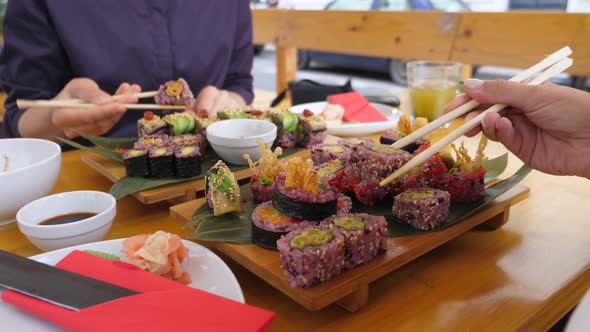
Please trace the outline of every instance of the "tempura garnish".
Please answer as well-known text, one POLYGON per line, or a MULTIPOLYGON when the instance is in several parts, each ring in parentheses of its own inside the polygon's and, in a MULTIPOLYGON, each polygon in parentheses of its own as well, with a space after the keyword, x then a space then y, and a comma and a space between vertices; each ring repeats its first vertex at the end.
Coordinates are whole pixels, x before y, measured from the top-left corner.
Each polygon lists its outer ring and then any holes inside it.
POLYGON ((472 159, 464 145, 463 141, 458 149, 454 144, 451 144, 451 147, 455 154, 454 168, 468 173, 482 169, 483 165, 483 161, 488 160, 484 153, 484 151, 488 141, 486 136, 483 134, 479 143, 475 158, 472 159))
POLYGON ((253 162, 248 153, 243 156, 247 161, 252 172, 259 180, 262 184, 269 185, 273 183, 278 172, 285 170, 285 164, 277 158, 284 152, 278 146, 273 153, 272 149, 260 139, 256 141, 260 147, 261 157, 257 162, 253 162))
MULTIPOLYGON (((427 125, 428 123, 428 119, 423 117, 416 117, 413 123, 408 115, 404 114, 399 118, 398 125, 397 134, 401 137, 403 137, 410 134, 419 129, 427 125)), ((426 135, 422 138, 427 139, 428 135, 426 135)))
POLYGON ((313 167, 313 162, 309 159, 305 161, 298 157, 292 158, 287 161, 286 171, 285 188, 296 188, 304 191, 315 196, 317 193, 320 181, 320 176, 313 167))
POLYGON ((4 162, 3 172, 7 172, 9 168, 10 164, 10 159, 8 155, 7 154, 3 154, 4 162))

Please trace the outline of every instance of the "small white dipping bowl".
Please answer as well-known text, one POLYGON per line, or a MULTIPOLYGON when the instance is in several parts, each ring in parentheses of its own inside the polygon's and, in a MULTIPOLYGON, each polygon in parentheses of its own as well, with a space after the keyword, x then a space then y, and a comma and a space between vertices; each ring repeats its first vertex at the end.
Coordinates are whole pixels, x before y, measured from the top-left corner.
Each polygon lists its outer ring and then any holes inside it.
POLYGON ((17 211, 26 204, 49 193, 57 181, 61 166, 61 149, 59 145, 51 141, 39 139, 19 138, 17 139, 0 139, 0 225, 14 222, 17 211))
POLYGON ((244 154, 249 154, 252 160, 257 161, 260 157, 260 149, 257 140, 260 139, 268 145, 272 145, 277 136, 277 127, 272 123, 264 120, 244 119, 232 119, 230 120, 225 120, 214 123, 208 126, 206 130, 207 138, 214 151, 226 162, 237 165, 247 165, 247 161, 243 157, 244 154))
POLYGON ((26 205, 17 212, 17 221, 20 231, 36 246, 45 252, 77 245, 100 241, 104 238, 111 226, 116 214, 116 199, 111 195, 103 192, 93 191, 73 191, 53 195, 41 198, 26 205), (79 221, 57 225, 38 225, 43 221, 58 216, 72 213, 96 213, 96 215, 79 221))

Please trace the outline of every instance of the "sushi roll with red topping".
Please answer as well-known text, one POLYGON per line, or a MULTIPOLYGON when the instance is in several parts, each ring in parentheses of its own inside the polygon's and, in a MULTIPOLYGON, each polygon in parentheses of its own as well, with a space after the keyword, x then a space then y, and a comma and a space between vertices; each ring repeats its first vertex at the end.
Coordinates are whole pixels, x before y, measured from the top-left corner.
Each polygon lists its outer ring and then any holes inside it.
POLYGON ((321 144, 325 139, 327 135, 326 133, 327 127, 325 119, 319 115, 314 115, 314 113, 306 109, 303 113, 298 116, 298 145, 307 148, 317 144, 321 144))
POLYGON ((144 117, 139 120, 137 124, 138 130, 138 137, 141 138, 145 136, 154 135, 162 135, 167 134, 168 126, 166 122, 152 112, 149 111, 144 112, 144 117))
POLYGON ((387 250, 387 240, 388 232, 387 223, 384 216, 373 216, 366 214, 354 214, 349 213, 345 214, 340 214, 329 218, 321 222, 320 226, 323 226, 335 229, 343 235, 345 240, 345 269, 350 269, 370 261, 376 257, 381 252, 387 250))
POLYGON ((407 190, 400 194, 395 196, 393 206, 393 215, 398 221, 408 224, 417 229, 424 230, 429 230, 444 224, 449 214, 450 202, 450 194, 446 191, 429 188, 418 188, 407 190))
POLYGON ((340 274, 343 270, 345 263, 345 242, 344 237, 340 232, 329 228, 312 227, 293 231, 282 237, 277 241, 277 248, 280 253, 281 265, 288 277, 291 287, 309 287, 314 285, 331 279, 340 274))
POLYGON ((252 241, 256 244, 267 249, 277 249, 277 241, 282 236, 294 230, 311 226, 312 224, 306 221, 292 218, 284 215, 277 210, 272 206, 272 202, 268 201, 257 206, 251 214, 252 228, 252 241))

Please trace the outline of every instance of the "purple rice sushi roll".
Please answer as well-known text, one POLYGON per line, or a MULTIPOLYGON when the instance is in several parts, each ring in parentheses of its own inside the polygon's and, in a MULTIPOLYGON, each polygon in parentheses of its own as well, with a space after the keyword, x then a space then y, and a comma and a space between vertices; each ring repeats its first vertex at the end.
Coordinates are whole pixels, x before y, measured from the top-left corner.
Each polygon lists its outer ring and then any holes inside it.
POLYGON ((153 135, 162 135, 167 134, 168 128, 168 124, 158 116, 153 114, 155 113, 148 111, 144 112, 144 117, 137 121, 138 135, 139 138, 146 136, 153 135))
POLYGON ((372 260, 381 252, 387 250, 387 237, 388 233, 387 222, 383 216, 373 216, 366 214, 340 214, 329 218, 321 222, 320 226, 332 228, 342 233, 345 239, 345 269, 351 269, 358 265, 363 264, 372 260))
POLYGON ((257 206, 251 214, 252 228, 252 241, 263 248, 277 250, 277 241, 281 236, 285 235, 291 231, 312 226, 309 222, 289 217, 282 214, 272 206, 272 202, 268 201, 257 206))
POLYGON ((327 135, 326 133, 327 127, 326 121, 323 117, 319 115, 314 115, 310 110, 304 110, 303 114, 298 115, 298 133, 299 131, 298 140, 298 145, 306 148, 310 148, 311 146, 323 143, 327 135))
POLYGON ((298 120, 297 115, 287 110, 275 110, 271 111, 271 120, 277 127, 277 145, 284 148, 291 148, 295 147, 297 143, 298 133, 298 120))
POLYGON ((153 177, 160 178, 166 178, 174 176, 174 149, 169 147, 158 147, 156 148, 152 148, 149 152, 149 166, 150 172, 153 177))
POLYGON ((331 279, 340 274, 344 268, 345 262, 345 242, 344 237, 341 233, 329 228, 311 227, 293 231, 282 237, 277 241, 277 249, 279 250, 281 259, 281 265, 288 277, 291 287, 308 287, 331 279))
POLYGON ((395 196, 393 206, 393 215, 401 222, 408 224, 417 229, 424 230, 429 230, 444 224, 449 214, 450 202, 450 194, 445 191, 428 188, 418 188, 407 190, 400 194, 395 196))
MULTIPOLYGON (((380 138, 380 143, 386 145, 390 145, 396 142, 402 138, 399 134, 395 134, 393 131, 388 131, 383 134, 380 138)), ((402 149, 411 153, 415 153, 421 146, 430 144, 429 140, 424 138, 420 138, 413 143, 409 144, 402 148, 402 149)))
POLYGON ((376 143, 372 140, 368 138, 358 138, 353 137, 349 138, 343 139, 337 141, 337 144, 343 146, 347 148, 352 149, 357 146, 360 145, 364 146, 369 147, 375 144, 376 143))
POLYGON ((250 179, 250 188, 254 202, 259 203, 270 201, 273 199, 275 190, 275 182, 269 183, 263 181, 255 175, 252 175, 250 179))
POLYGON ((348 148, 340 145, 334 144, 319 144, 311 147, 311 158, 316 166, 338 159, 345 161, 349 160, 352 151, 348 148))
POLYGON ((159 87, 158 93, 155 97, 155 103, 162 105, 184 105, 188 107, 192 107, 195 101, 194 96, 187 82, 182 78, 177 79, 179 80, 173 81, 169 81, 159 87))
POLYGON ((197 176, 197 175, 201 174, 201 155, 198 146, 184 146, 186 147, 177 148, 175 151, 175 172, 176 176, 185 178, 197 176))
POLYGON ((123 155, 123 159, 125 166, 126 171, 126 175, 132 177, 148 177, 150 173, 148 163, 148 152, 145 150, 129 150, 123 155))
POLYGON ((169 137, 166 135, 147 135, 149 136, 144 136, 140 138, 135 143, 133 149, 140 150, 150 150, 154 148, 167 146, 169 137))

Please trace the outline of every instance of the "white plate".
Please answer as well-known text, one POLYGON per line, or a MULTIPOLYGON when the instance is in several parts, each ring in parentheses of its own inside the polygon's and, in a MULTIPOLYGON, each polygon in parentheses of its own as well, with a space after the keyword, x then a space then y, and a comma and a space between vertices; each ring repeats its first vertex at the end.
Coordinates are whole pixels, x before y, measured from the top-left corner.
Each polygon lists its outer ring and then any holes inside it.
MULTIPOLYGON (((370 103, 374 108, 388 118, 389 121, 373 122, 367 123, 332 125, 329 124, 327 128, 327 133, 333 135, 343 137, 358 137, 365 136, 385 131, 396 127, 402 113, 397 109, 387 105, 376 103, 370 103)), ((321 114, 329 102, 314 102, 304 104, 296 105, 290 108, 290 111, 294 113, 302 113, 306 108, 316 114, 321 114)))
MULTIPOLYGON (((190 287, 196 288, 243 303, 245 303, 243 293, 235 276, 225 263, 214 253, 208 249, 196 243, 183 240, 183 244, 189 249, 190 257, 188 264, 184 265, 192 280, 190 287)), ((43 320, 22 311, 10 305, 0 301, 0 321, 2 325, 0 330, 5 331, 63 331, 43 320)), ((123 239, 118 239, 87 244, 61 249, 30 257, 30 258, 46 264, 54 265, 68 254, 74 250, 95 250, 115 254, 121 256, 123 239)))

